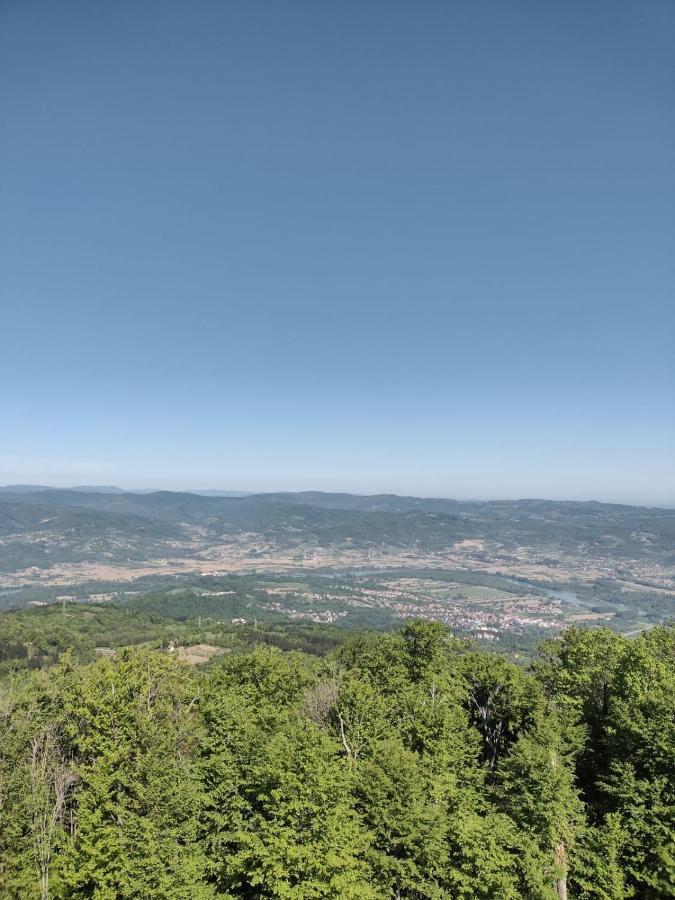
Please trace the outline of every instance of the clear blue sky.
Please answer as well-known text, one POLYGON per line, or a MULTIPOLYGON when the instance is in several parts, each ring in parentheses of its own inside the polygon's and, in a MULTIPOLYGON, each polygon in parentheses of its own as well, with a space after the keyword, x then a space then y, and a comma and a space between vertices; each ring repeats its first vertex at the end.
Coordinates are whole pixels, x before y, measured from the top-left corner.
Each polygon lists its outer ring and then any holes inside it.
POLYGON ((0 236, 2 309, 0 315, 0 482, 97 483, 174 488, 327 489, 471 497, 547 496, 675 503, 675 4, 670 0, 459 2, 120 2, 5 0, 0 7, 0 236))

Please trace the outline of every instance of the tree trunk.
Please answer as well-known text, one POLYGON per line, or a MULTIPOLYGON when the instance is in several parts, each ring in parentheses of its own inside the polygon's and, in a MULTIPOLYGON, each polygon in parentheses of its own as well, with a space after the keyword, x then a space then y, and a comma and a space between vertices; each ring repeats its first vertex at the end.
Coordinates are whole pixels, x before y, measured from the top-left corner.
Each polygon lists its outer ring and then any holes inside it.
POLYGON ((566 850, 564 842, 560 841, 557 846, 555 852, 555 860, 561 874, 556 880, 555 884, 556 892, 560 900, 567 900, 568 896, 567 885, 567 863, 566 850))

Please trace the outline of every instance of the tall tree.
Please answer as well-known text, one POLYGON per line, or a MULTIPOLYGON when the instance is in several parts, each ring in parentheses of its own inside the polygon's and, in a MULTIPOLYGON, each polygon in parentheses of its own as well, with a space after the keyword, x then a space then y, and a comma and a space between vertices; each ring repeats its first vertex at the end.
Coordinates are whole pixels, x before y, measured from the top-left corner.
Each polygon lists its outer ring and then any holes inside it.
POLYGON ((523 831, 537 841, 542 851, 543 870, 550 872, 559 900, 568 900, 568 878, 570 853, 584 827, 583 807, 574 783, 573 761, 566 757, 564 743, 553 719, 541 719, 532 730, 520 736, 500 765, 497 773, 498 785, 497 793, 505 810, 523 831))
POLYGON ((565 632, 560 639, 547 641, 542 644, 534 668, 538 679, 550 700, 568 726, 581 726, 575 737, 580 751, 575 759, 578 782, 589 805, 592 820, 599 820, 603 812, 599 782, 607 776, 613 751, 607 735, 608 719, 616 667, 629 646, 629 642, 606 628, 590 630, 573 627, 565 632))
POLYGON ((354 786, 357 808, 373 839, 367 852, 373 871, 373 878, 384 896, 398 898, 441 898, 443 894, 443 880, 448 861, 446 808, 444 793, 439 783, 435 783, 433 774, 417 754, 405 748, 400 740, 390 737, 370 747, 368 758, 359 761, 354 771, 354 786))
POLYGON ((609 708, 607 732, 612 751, 609 773, 603 784, 608 809, 618 814, 626 837, 622 852, 628 885, 641 897, 652 899, 675 896, 675 628, 656 628, 632 642, 617 666, 609 708))
POLYGON ((472 722, 482 737, 482 759, 490 770, 494 769, 500 757, 516 740, 520 734, 532 726, 543 709, 544 699, 541 689, 534 679, 517 666, 498 656, 479 653, 469 653, 460 658, 459 662, 466 684, 466 703, 472 722))
POLYGON ((620 816, 615 813, 609 813, 601 824, 589 826, 581 836, 577 850, 573 857, 571 878, 572 884, 571 895, 579 900, 625 900, 634 893, 626 886, 626 879, 621 860, 621 856, 626 840, 626 835, 621 826, 620 816))
POLYGON ((38 897, 45 900, 53 894, 52 864, 56 850, 63 842, 63 821, 68 801, 77 781, 65 728, 66 722, 63 706, 63 694, 69 674, 67 665, 55 670, 49 679, 41 673, 34 674, 18 685, 11 680, 5 684, 0 701, 0 896, 26 898, 38 897))
POLYGON ((125 652, 115 661, 104 660, 78 670, 76 680, 64 698, 80 781, 76 801, 76 831, 64 850, 60 870, 64 896, 75 900, 93 897, 102 900, 131 897, 182 900, 205 897, 211 893, 202 881, 204 860, 196 841, 200 795, 191 760, 197 717, 197 691, 187 667, 164 655, 142 652, 125 652))

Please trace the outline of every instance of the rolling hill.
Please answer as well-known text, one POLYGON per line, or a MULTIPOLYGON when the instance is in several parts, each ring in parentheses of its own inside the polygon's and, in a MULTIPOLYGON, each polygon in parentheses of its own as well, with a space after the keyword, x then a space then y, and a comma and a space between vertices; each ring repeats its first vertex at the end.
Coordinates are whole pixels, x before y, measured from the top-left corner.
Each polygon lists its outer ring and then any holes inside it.
POLYGON ((367 551, 376 548, 404 549, 424 556, 469 540, 515 552, 521 547, 538 554, 579 553, 601 558, 649 560, 667 567, 675 563, 675 510, 607 504, 537 500, 474 502, 389 495, 364 496, 315 492, 260 494, 235 497, 164 491, 145 493, 96 490, 17 488, 0 492, 0 571, 9 572, 30 567, 85 560, 125 562, 161 556, 182 557, 222 542, 252 536, 279 549, 305 547, 342 547, 367 551))

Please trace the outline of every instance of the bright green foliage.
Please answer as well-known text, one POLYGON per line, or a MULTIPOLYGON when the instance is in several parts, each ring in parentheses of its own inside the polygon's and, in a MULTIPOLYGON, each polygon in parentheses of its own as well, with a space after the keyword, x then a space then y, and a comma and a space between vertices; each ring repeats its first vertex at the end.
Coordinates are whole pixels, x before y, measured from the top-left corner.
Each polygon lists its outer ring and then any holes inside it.
POLYGON ((577 868, 572 864, 574 889, 586 897, 616 898, 629 897, 656 898, 675 896, 675 633, 672 628, 658 627, 630 642, 606 631, 586 632, 574 628, 562 641, 546 645, 538 675, 559 707, 572 714, 585 730, 585 741, 576 761, 577 779, 586 800, 591 829, 582 841, 577 868))
POLYGON ((312 683, 311 659, 302 654, 293 652, 284 654, 273 648, 260 648, 250 654, 226 658, 213 678, 216 682, 235 687, 241 695, 246 695, 252 700, 270 702, 279 708, 286 707, 294 702, 305 688, 312 683))
POLYGON ((618 662, 629 645, 628 641, 608 629, 586 630, 572 628, 565 635, 563 640, 547 641, 542 645, 540 662, 536 667, 539 680, 564 719, 570 724, 581 723, 586 736, 577 732, 576 737, 579 750, 577 769, 579 784, 587 799, 594 803, 599 802, 598 783, 607 773, 612 750, 608 743, 607 720, 614 676, 618 662))
POLYGON ((112 900, 116 898, 289 898, 383 898, 418 900, 555 900, 568 893, 570 900, 653 900, 675 896, 675 631, 663 626, 630 642, 605 631, 574 630, 542 647, 542 657, 530 672, 499 657, 470 650, 433 623, 408 624, 399 634, 353 636, 326 660, 267 648, 224 657, 207 670, 195 673, 163 652, 131 650, 87 666, 67 657, 48 673, 23 673, 17 681, 5 681, 0 698, 0 897, 10 900, 112 900))
POLYGON ((627 889, 621 863, 621 853, 624 846, 626 837, 621 827, 620 818, 617 814, 609 813, 601 826, 588 828, 581 837, 576 855, 573 860, 573 876, 575 883, 574 896, 582 900, 623 900, 630 895, 627 889))
POLYGON ((545 641, 540 648, 540 662, 535 666, 539 679, 551 696, 581 712, 586 720, 596 719, 607 712, 610 688, 616 664, 629 645, 628 641, 606 628, 589 630, 573 627, 565 633, 562 640, 545 641))
POLYGON ((159 898, 181 900, 209 895, 201 881, 203 857, 196 843, 197 821, 200 793, 191 762, 196 716, 197 689, 185 668, 164 655, 126 652, 117 662, 104 661, 79 670, 64 699, 80 782, 77 793, 77 828, 64 849, 60 872, 64 897, 109 900, 120 897, 159 898))
POLYGON ((410 680, 414 683, 420 681, 429 671, 438 670, 442 665, 443 644, 446 637, 445 629, 440 623, 432 622, 417 621, 411 623, 404 628, 402 634, 406 652, 406 661, 410 680))
POLYGON ((626 839, 622 854, 629 882, 640 896, 651 898, 675 896, 675 634, 671 629, 657 628, 632 643, 617 667, 608 719, 607 734, 613 753, 608 776, 604 784, 609 808, 619 814, 626 839))
POLYGON ((420 757, 404 747, 400 741, 390 738, 372 747, 369 757, 356 766, 354 774, 354 790, 357 800, 357 808, 372 837, 372 845, 368 850, 368 858, 372 868, 373 878, 385 896, 437 898, 443 896, 441 886, 448 861, 446 800, 444 792, 420 757))
POLYGON ((22 682, 7 682, 0 695, 0 896, 10 898, 46 897, 52 895, 54 880, 54 860, 64 842, 63 824, 67 811, 67 806, 77 781, 72 762, 72 756, 66 732, 66 719, 62 706, 63 696, 71 676, 66 665, 50 679, 38 672, 22 682))
POLYGON ((341 667, 364 676, 376 686, 380 692, 386 695, 394 694, 407 684, 409 679, 409 659, 403 639, 400 634, 387 634, 381 635, 367 634, 356 636, 347 641, 336 653, 336 659, 341 667))
POLYGON ((529 733, 523 735, 513 746, 497 771, 497 793, 504 809, 522 830, 537 844, 542 856, 542 873, 550 873, 552 881, 565 882, 568 874, 570 854, 584 825, 584 810, 575 787, 572 761, 565 757, 564 744, 553 720, 540 721, 529 733))
POLYGON ((466 802, 453 808, 449 817, 449 832, 450 852, 446 877, 447 889, 443 896, 460 900, 517 900, 526 896, 530 900, 551 900, 555 896, 548 881, 539 855, 526 834, 520 833, 510 818, 495 811, 474 796, 473 803, 466 802))
POLYGON ((337 746, 308 722, 299 721, 282 730, 270 741, 263 764, 251 770, 249 784, 245 790, 248 806, 245 827, 236 835, 227 867, 235 883, 249 885, 259 897, 307 898, 317 897, 363 898, 376 896, 369 887, 366 867, 359 859, 368 845, 368 836, 359 823, 352 809, 344 763, 338 757, 337 746))
POLYGON ((306 898, 317 897, 375 897, 368 884, 367 868, 360 858, 369 840, 352 809, 347 760, 341 758, 340 746, 294 709, 301 704, 313 677, 300 656, 261 650, 244 659, 229 661, 215 677, 202 705, 206 725, 202 766, 206 794, 203 818, 210 876, 222 896, 306 898))
MULTIPOLYGON (((406 746, 429 758, 429 764, 439 771, 451 771, 462 782, 475 782, 479 769, 476 764, 480 754, 481 740, 476 730, 470 726, 470 716, 466 708, 468 700, 461 680, 450 673, 441 673, 437 675, 431 675, 424 681, 410 685, 402 692, 398 701, 398 730, 406 746)), ((482 780, 482 771, 478 779, 482 780)))

